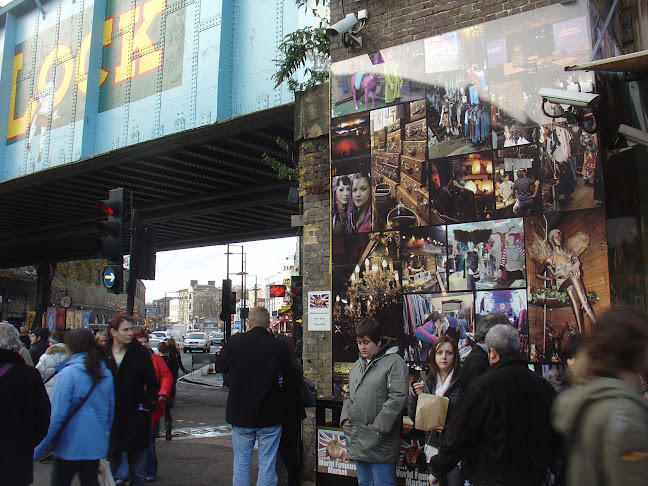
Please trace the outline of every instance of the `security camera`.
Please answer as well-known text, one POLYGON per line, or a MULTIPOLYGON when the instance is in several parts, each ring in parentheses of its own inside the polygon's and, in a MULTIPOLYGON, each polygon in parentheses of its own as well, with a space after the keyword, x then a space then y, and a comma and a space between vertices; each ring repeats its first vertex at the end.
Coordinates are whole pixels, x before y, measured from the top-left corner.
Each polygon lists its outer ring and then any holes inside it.
POLYGON ((550 103, 578 107, 587 108, 591 109, 597 102, 600 96, 599 94, 595 94, 549 88, 541 88, 537 94, 550 103))
POLYGON ((624 136, 629 145, 638 144, 645 147, 648 147, 648 132, 646 132, 624 124, 621 124, 618 129, 618 133, 624 136))
POLYGON ((342 34, 350 34, 355 26, 358 22, 358 20, 354 13, 348 13, 345 18, 332 25, 326 29, 326 34, 332 37, 342 34))

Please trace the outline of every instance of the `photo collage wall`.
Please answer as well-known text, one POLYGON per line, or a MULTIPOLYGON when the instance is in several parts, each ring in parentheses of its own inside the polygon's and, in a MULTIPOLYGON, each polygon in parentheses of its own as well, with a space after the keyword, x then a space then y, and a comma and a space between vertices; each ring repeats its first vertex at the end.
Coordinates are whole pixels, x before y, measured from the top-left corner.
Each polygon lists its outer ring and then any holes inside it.
POLYGON ((520 334, 520 350, 525 359, 538 365, 564 363, 563 346, 572 334, 584 332, 596 319, 597 313, 609 306, 610 298, 603 180, 598 137, 563 118, 550 119, 541 112, 540 87, 593 90, 595 78, 588 72, 564 72, 564 66, 588 60, 593 42, 588 9, 584 3, 551 6, 334 63, 331 67, 331 185, 334 396, 342 397, 348 371, 358 355, 354 332, 357 321, 366 316, 377 318, 385 335, 397 338, 414 376, 423 368, 434 339, 446 333, 458 337, 461 355, 469 353, 477 319, 491 312, 503 312, 520 334))

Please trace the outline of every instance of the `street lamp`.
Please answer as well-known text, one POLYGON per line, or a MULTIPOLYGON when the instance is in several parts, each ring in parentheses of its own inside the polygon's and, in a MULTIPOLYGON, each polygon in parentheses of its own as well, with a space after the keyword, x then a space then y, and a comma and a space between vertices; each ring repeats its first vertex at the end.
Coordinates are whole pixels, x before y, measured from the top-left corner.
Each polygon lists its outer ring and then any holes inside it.
MULTIPOLYGON (((236 275, 241 275, 241 281, 242 297, 240 309, 245 308, 245 281, 244 277, 246 273, 245 268, 246 263, 245 258, 246 254, 245 254, 243 245, 232 245, 228 244, 226 253, 227 257, 227 278, 229 279, 230 274, 229 269, 229 254, 239 254, 237 253, 230 253, 230 246, 237 246, 241 248, 241 272, 236 273, 236 275)), ((246 319, 241 316, 241 321, 242 331, 245 332, 245 327, 246 319)))

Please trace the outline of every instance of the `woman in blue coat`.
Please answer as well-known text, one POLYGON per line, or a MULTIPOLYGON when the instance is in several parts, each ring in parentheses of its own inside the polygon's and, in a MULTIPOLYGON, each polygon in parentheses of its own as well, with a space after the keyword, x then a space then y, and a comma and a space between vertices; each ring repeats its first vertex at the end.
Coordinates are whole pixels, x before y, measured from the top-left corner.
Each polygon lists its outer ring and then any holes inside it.
POLYGON ((51 398, 52 410, 48 434, 34 451, 34 458, 38 459, 42 457, 51 441, 58 437, 54 446, 54 462, 52 472, 52 486, 69 486, 78 473, 81 486, 98 486, 99 460, 107 457, 110 433, 114 412, 114 388, 112 375, 99 356, 91 331, 84 329, 76 329, 66 334, 65 343, 70 357, 62 362, 58 367, 59 371, 57 381, 51 398), (60 430, 66 418, 77 405, 82 402, 91 390, 93 383, 97 385, 81 407, 68 422, 64 429, 60 430))

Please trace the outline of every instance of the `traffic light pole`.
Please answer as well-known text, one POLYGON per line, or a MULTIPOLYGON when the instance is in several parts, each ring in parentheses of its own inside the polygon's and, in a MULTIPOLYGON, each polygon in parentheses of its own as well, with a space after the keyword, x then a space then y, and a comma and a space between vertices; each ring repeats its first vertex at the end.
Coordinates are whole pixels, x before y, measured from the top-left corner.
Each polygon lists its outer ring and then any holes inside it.
POLYGON ((136 290, 137 278, 138 253, 135 247, 137 237, 136 233, 139 225, 139 210, 135 209, 132 209, 131 214, 131 227, 130 262, 129 277, 127 285, 127 305, 126 314, 130 316, 134 316, 134 303, 136 290))

